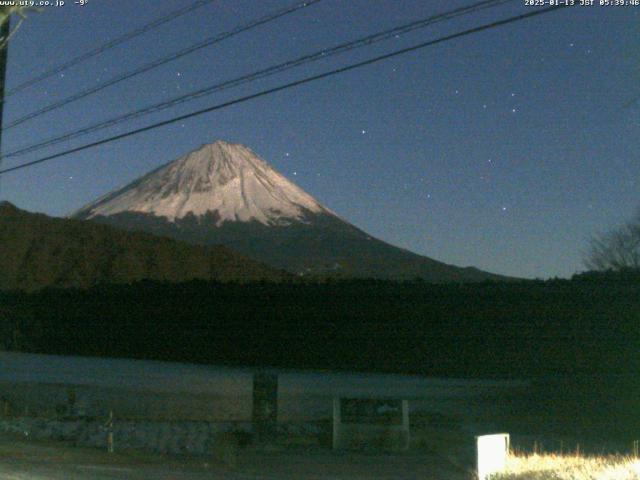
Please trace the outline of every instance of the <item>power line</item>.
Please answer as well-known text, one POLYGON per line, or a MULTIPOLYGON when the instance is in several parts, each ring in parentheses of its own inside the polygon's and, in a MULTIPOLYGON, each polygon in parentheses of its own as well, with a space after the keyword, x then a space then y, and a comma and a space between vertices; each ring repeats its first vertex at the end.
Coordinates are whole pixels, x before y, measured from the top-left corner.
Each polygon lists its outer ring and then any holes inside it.
POLYGON ((515 0, 483 0, 474 4, 459 8, 364 37, 354 41, 346 42, 331 48, 317 51, 259 71, 217 84, 158 103, 76 130, 6 153, 2 158, 9 158, 24 155, 53 145, 98 131, 155 112, 159 111, 224 90, 257 80, 309 63, 321 60, 358 48, 366 46, 440 22, 510 2, 515 0))
POLYGON ((8 97, 74 66, 119 45, 156 28, 168 22, 193 11, 217 0, 197 0, 193 4, 171 12, 166 15, 112 40, 90 51, 80 55, 33 78, 22 83, 7 91, 5 96, 8 97))
POLYGON ((0 175, 26 168, 74 153, 112 142, 194 117, 288 89, 349 71, 434 45, 472 34, 513 23, 518 21, 548 13, 568 7, 568 5, 559 5, 533 11, 504 19, 425 42, 343 67, 332 70, 324 73, 311 76, 252 94, 166 120, 154 124, 100 140, 19 165, 1 170, 0 175))
POLYGON ((242 25, 202 41, 142 66, 134 70, 114 77, 98 85, 83 90, 16 119, 5 126, 6 131, 27 121, 96 93, 109 87, 149 71, 204 48, 215 44, 239 34, 270 22, 322 1, 323 0, 308 0, 295 4, 242 25))

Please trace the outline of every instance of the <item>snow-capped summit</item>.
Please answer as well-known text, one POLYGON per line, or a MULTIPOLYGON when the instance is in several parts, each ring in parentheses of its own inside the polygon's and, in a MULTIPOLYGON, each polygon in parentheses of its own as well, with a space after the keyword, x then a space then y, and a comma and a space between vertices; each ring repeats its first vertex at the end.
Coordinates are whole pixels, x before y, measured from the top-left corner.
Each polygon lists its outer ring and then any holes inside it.
POLYGON ((91 220, 129 230, 139 230, 199 245, 224 245, 248 257, 299 275, 321 275, 384 278, 421 278, 433 282, 456 281, 479 281, 502 278, 471 267, 463 268, 445 264, 391 245, 375 238, 334 214, 244 146, 218 141, 192 152, 151 172, 120 189, 105 196, 76 212, 72 217, 82 220, 91 220))
POLYGON ((266 225, 285 225, 294 220, 303 221, 307 213, 332 213, 312 197, 284 177, 248 148, 238 144, 232 144, 220 140, 204 146, 151 172, 138 180, 99 199, 75 214, 86 218, 109 216, 123 212, 134 212, 163 217, 172 222, 191 214, 197 217, 208 213, 215 214, 218 226, 226 221, 256 221, 266 225))

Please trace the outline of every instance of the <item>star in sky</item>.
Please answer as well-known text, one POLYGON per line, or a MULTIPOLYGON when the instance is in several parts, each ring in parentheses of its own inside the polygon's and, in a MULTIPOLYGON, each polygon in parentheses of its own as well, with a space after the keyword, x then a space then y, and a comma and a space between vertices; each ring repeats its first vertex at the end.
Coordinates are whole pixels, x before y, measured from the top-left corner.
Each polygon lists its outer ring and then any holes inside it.
MULTIPOLYGON (((61 215, 213 138, 225 138, 247 145, 268 161, 278 158, 288 175, 305 177, 305 190, 371 233, 437 259, 519 276, 569 275, 580 266, 576 245, 594 230, 627 214, 621 210, 637 203, 638 167, 629 154, 637 150, 637 114, 618 108, 638 96, 633 94, 633 58, 639 11, 592 8, 559 12, 490 32, 404 56, 327 81, 226 109, 186 122, 77 154, 71 159, 32 169, 29 177, 18 175, 2 178, 2 196, 26 209, 61 215), (501 217, 500 232, 513 237, 520 261, 510 263, 484 230, 469 228, 465 243, 475 244, 476 258, 450 240, 451 230, 445 227, 453 216, 463 229, 466 219, 476 219, 477 194, 486 195, 494 221, 501 217), (522 234, 522 221, 536 218, 554 252, 541 251, 540 244, 522 234), (530 127, 558 122, 569 128, 550 142, 536 142, 530 127), (528 198, 517 204, 519 215, 510 215, 515 190, 527 196, 543 190, 546 203, 543 210, 528 198), (568 206, 563 193, 577 183, 595 199, 580 196, 568 206), (53 171, 65 171, 59 178, 73 195, 47 188, 53 171), (410 215, 420 216, 420 204, 439 206, 430 212, 430 225, 415 221, 410 215), (429 230, 434 250, 415 241, 422 228, 429 230), (582 134, 574 135, 572 116, 578 110, 584 120, 582 134), (537 175, 525 175, 504 167, 504 158, 537 175), (402 202, 380 202, 381 195, 400 190, 402 202), (363 214, 362 204, 383 204, 378 215, 363 214), (24 178, 45 194, 28 196, 24 178), (386 226, 401 217, 405 223, 392 234, 386 226), (567 46, 563 56, 552 52, 551 45, 567 46), (415 180, 398 174, 415 167, 415 180), (570 212, 569 221, 547 212, 570 212), (429 170, 428 182, 420 182, 425 165, 429 170), (591 173, 600 169, 607 170, 606 178, 591 173), (359 175, 337 175, 346 168, 359 175), (536 171, 538 163, 558 158, 536 171), (487 54, 495 51, 501 52, 488 62, 487 54), (541 258, 539 271, 529 267, 541 258), (384 177, 385 186, 370 187, 384 177), (569 90, 549 85, 573 85, 569 90), (438 69, 425 76, 425 67, 438 69), (475 99, 470 106, 458 100, 475 99), (454 197, 461 201, 439 202, 454 197), (320 91, 327 99, 318 101, 320 91)), ((275 23, 245 33, 230 45, 224 44, 207 58, 204 51, 181 62, 117 85, 66 110, 49 114, 29 125, 35 141, 157 102, 158 97, 176 96, 211 83, 212 65, 225 70, 224 77, 233 78, 270 65, 269 55, 278 56, 278 62, 349 39, 374 33, 378 29, 364 21, 377 10, 375 22, 394 24, 393 14, 417 19, 427 14, 425 5, 409 0, 377 2, 374 8, 365 0, 355 0, 353 9, 334 9, 320 2, 294 21, 275 23)), ((30 21, 14 39, 7 72, 7 86, 13 86, 56 64, 54 46, 69 52, 98 30, 106 42, 111 32, 101 27, 122 13, 116 2, 96 2, 90 14, 61 32, 55 30, 70 12, 47 12, 59 21, 30 21), (41 64, 24 57, 35 45, 42 49, 41 64)), ((90 68, 57 75, 50 81, 8 101, 5 116, 12 119, 38 109, 65 90, 86 89, 86 82, 100 81, 166 55, 166 48, 151 35, 140 38, 135 58, 122 59, 123 48, 95 59, 90 68)), ((176 23, 171 34, 188 44, 201 41, 204 32, 229 30, 236 19, 269 14, 271 2, 255 2, 247 12, 239 2, 213 3, 210 17, 195 15, 176 23)), ((29 143, 20 128, 3 134, 3 145, 7 151, 29 143)), ((135 9, 140 15, 127 29, 155 20, 153 9, 135 9)), ((190 112, 217 102, 204 96, 183 109, 190 112)), ((427 9, 446 9, 447 0, 432 0, 427 9)), ((121 134, 135 126, 122 124, 109 132, 121 134)), ((400 36, 408 45, 421 36, 413 33, 400 36)), ((374 51, 366 47, 359 58, 365 58, 374 51)), ((391 38, 390 49, 401 45, 391 38)), ((139 0, 153 6, 153 0, 139 0)))

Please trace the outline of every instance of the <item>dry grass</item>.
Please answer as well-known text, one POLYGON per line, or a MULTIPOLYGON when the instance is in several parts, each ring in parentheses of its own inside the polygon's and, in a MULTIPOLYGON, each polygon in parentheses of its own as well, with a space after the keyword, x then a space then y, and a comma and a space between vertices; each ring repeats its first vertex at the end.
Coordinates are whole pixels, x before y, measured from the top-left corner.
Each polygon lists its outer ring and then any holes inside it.
POLYGON ((492 480, 625 480, 640 479, 640 459, 622 456, 599 456, 587 457, 575 455, 543 454, 537 454, 527 455, 518 454, 509 456, 506 473, 492 476, 492 480))

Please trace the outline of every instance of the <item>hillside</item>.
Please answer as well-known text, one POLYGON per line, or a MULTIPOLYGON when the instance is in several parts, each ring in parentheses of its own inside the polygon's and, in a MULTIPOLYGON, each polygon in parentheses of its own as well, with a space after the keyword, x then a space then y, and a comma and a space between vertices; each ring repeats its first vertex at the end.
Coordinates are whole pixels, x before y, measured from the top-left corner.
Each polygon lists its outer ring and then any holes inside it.
POLYGON ((108 226, 74 220, 54 218, 21 210, 4 201, 0 206, 0 289, 7 290, 15 289, 31 291, 47 287, 73 287, 84 288, 103 283, 130 283, 146 279, 169 282, 181 282, 194 279, 241 282, 263 280, 277 281, 287 277, 285 273, 244 257, 222 246, 203 247, 190 245, 170 239, 157 237, 146 233, 122 231, 108 226))

